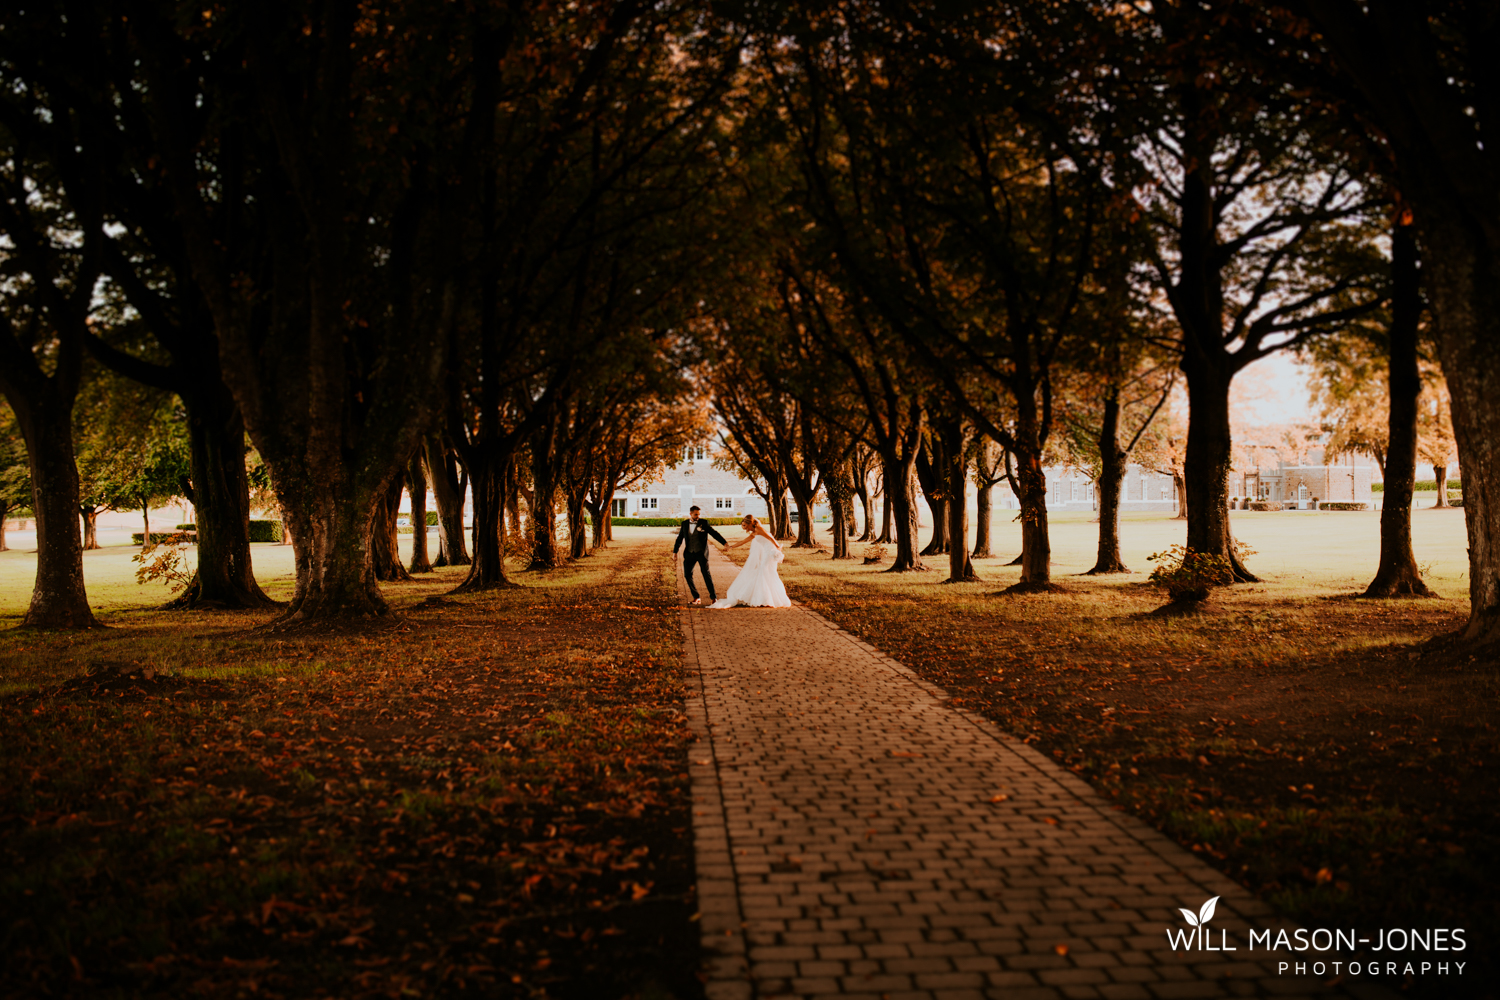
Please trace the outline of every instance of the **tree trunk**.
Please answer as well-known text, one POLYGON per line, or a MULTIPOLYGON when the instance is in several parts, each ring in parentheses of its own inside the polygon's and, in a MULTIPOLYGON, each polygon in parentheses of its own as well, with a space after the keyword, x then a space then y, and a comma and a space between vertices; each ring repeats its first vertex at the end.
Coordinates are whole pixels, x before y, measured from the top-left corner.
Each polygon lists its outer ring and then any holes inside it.
POLYGON ((372 520, 371 557, 376 580, 393 582, 410 582, 413 578, 401 563, 399 551, 399 531, 397 523, 399 500, 403 487, 402 477, 398 475, 380 497, 375 516, 372 520))
POLYGON ((100 512, 99 508, 90 505, 79 508, 82 517, 83 545, 84 550, 96 550, 100 548, 97 538, 97 518, 100 512))
POLYGON ((1380 524, 1380 558, 1376 576, 1362 596, 1372 599, 1401 596, 1436 597, 1422 579, 1411 544, 1411 512, 1417 456, 1418 400, 1421 390, 1418 360, 1418 333, 1421 308, 1418 261, 1415 239, 1410 226, 1397 225, 1392 236, 1393 297, 1388 360, 1389 409, 1388 414, 1388 448, 1384 462, 1384 496, 1380 524))
POLYGON ((790 513, 784 490, 779 490, 773 494, 775 503, 772 508, 773 532, 778 540, 789 540, 793 537, 790 527, 790 513))
POLYGON ((10 400, 27 445, 37 536, 37 567, 32 597, 21 626, 48 629, 92 628, 100 625, 89 607, 84 584, 82 561, 83 544, 80 529, 79 477, 76 468, 71 415, 73 400, 72 395, 48 390, 46 399, 22 402, 13 396, 10 400))
MULTIPOLYGON (((264 608, 278 605, 261 590, 253 574, 249 536, 249 484, 245 468, 244 423, 238 408, 226 392, 221 396, 183 397, 188 418, 191 489, 189 499, 194 506, 198 563, 195 577, 183 594, 167 607, 191 608, 202 606, 233 608, 264 608)), ((292 544, 289 525, 284 521, 282 544, 292 544)))
POLYGON ((1014 586, 1022 590, 1050 588, 1050 538, 1046 500, 1046 480, 1039 452, 1016 452, 1016 466, 1017 490, 1022 528, 1022 552, 1018 562, 1022 569, 1020 581, 1014 586))
POLYGON ((582 490, 567 492, 565 499, 569 533, 569 558, 574 560, 583 558, 589 554, 587 526, 584 519, 584 498, 582 490))
POLYGON ((988 483, 977 488, 976 507, 975 544, 972 554, 973 558, 992 558, 991 522, 993 500, 992 496, 993 484, 988 483))
POLYGON ((793 498, 798 515, 796 538, 793 548, 818 548, 813 529, 813 506, 811 500, 805 500, 794 492, 793 498))
POLYGON ((847 510, 838 491, 843 488, 841 484, 836 486, 831 480, 825 480, 830 488, 829 495, 831 516, 832 558, 836 560, 851 558, 848 546, 850 532, 846 519, 847 510))
POLYGON ((949 562, 950 576, 946 582, 953 583, 977 581, 967 546, 967 521, 966 496, 968 464, 962 423, 955 421, 943 429, 945 456, 947 460, 946 511, 948 516, 949 562))
POLYGON ((1229 408, 1230 372, 1226 364, 1214 365, 1202 360, 1190 349, 1184 353, 1182 367, 1187 379, 1189 398, 1189 421, 1184 468, 1187 529, 1186 547, 1195 552, 1224 556, 1231 562, 1234 582, 1260 582, 1239 559, 1234 547, 1228 509, 1228 477, 1231 469, 1232 449, 1229 408))
POLYGON ((552 450, 557 421, 551 420, 534 436, 531 451, 531 461, 533 486, 532 521, 533 548, 528 571, 547 571, 557 568, 561 561, 557 545, 555 501, 558 488, 558 472, 552 450))
POLYGON ((383 617, 391 613, 376 580, 371 542, 376 516, 384 492, 361 488, 351 483, 327 479, 309 472, 306 476, 281 477, 295 480, 279 490, 286 520, 291 525, 298 586, 288 609, 277 621, 277 627, 333 618, 383 617))
POLYGON ((413 531, 413 544, 409 572, 413 574, 434 572, 429 556, 427 540, 427 479, 424 468, 423 449, 418 448, 409 460, 407 474, 411 511, 410 519, 413 531))
MULTIPOLYGON (((1472 215, 1457 214, 1450 229, 1423 223, 1419 212, 1427 254, 1423 269, 1440 337, 1440 358, 1450 396, 1453 428, 1464 487, 1463 509, 1467 530, 1469 560, 1470 618, 1461 636, 1481 648, 1500 641, 1500 349, 1500 255, 1495 254, 1492 242, 1485 242, 1472 215)), ((1462 214, 1472 206, 1455 206, 1462 214)))
POLYGON ((862 518, 862 531, 856 540, 860 542, 869 542, 873 536, 872 504, 867 482, 857 482, 855 486, 855 492, 861 504, 862 518))
MULTIPOLYGON (((925 446, 916 459, 915 468, 924 497, 932 515, 932 532, 928 544, 920 551, 923 556, 944 554, 949 552, 948 507, 943 469, 945 464, 941 446, 931 449, 925 446)), ((929 438, 929 446, 938 444, 933 438, 929 438)))
POLYGON ((1128 455, 1120 448, 1118 440, 1119 404, 1117 391, 1111 391, 1106 397, 1098 444, 1101 457, 1101 475, 1096 485, 1099 508, 1099 537, 1096 564, 1086 575, 1103 575, 1129 572, 1120 555, 1119 524, 1122 485, 1126 472, 1128 455))
POLYGON ((912 460, 903 461, 893 454, 883 455, 886 505, 894 528, 895 553, 891 566, 884 572, 900 572, 926 570, 917 548, 918 537, 917 508, 918 499, 912 460))
POLYGON ((453 593, 464 593, 518 586, 508 578, 505 563, 507 540, 505 518, 505 500, 514 460, 514 450, 502 450, 493 445, 485 445, 477 449, 473 455, 471 478, 474 506, 474 550, 469 572, 464 582, 454 589, 453 593))
POLYGON ((0 499, 0 552, 9 551, 9 547, 6 540, 6 522, 10 508, 10 505, 4 499, 0 499))
POLYGON ((881 501, 882 515, 882 525, 880 535, 876 540, 877 544, 890 544, 893 540, 893 513, 890 498, 890 491, 889 484, 883 484, 881 501))
POLYGON ((1181 472, 1175 469, 1171 473, 1173 479, 1176 513, 1172 519, 1176 520, 1187 520, 1186 494, 1184 478, 1181 472))
POLYGON ((1434 464, 1433 468, 1436 490, 1436 497, 1435 508, 1445 508, 1449 506, 1447 495, 1447 466, 1434 464))
MULTIPOLYGON (((459 475, 457 460, 436 436, 430 436, 425 443, 434 501, 438 513, 439 541, 439 554, 434 566, 454 566, 469 565, 471 561, 467 550, 463 520, 465 495, 463 479, 459 475)), ((467 478, 469 470, 465 469, 463 478, 467 478)), ((478 487, 476 482, 475 489, 477 498, 478 487)), ((477 520, 477 501, 476 497, 476 524, 477 520)))
POLYGON ((150 547, 151 543, 151 534, 149 514, 149 502, 143 498, 142 501, 143 525, 143 537, 142 550, 144 551, 150 547))
POLYGON ((606 500, 602 504, 596 505, 585 504, 590 519, 591 551, 598 552, 604 548, 607 540, 608 520, 610 501, 606 500))

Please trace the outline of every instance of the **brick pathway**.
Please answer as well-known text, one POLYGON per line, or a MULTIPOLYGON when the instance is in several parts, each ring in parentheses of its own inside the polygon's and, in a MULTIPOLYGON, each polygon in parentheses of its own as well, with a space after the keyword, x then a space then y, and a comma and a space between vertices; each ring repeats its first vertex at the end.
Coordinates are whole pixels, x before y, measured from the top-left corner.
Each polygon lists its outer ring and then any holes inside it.
MULTIPOLYGON (((1148 998, 1246 996, 1391 996, 1371 985, 1324 988, 1335 975, 1297 975, 1245 954, 1249 928, 1292 928, 1252 895, 1148 826, 1110 807, 1086 783, 971 713, 948 706, 944 692, 810 610, 684 610, 685 655, 701 676, 701 696, 689 710, 699 741, 690 750, 698 876, 710 1000, 784 997, 945 998, 1148 998), (1177 907, 1197 908, 1213 895, 1222 897, 1209 926, 1239 951, 1171 951, 1164 931, 1188 928, 1177 907)), ((738 570, 713 551, 713 572, 721 597, 738 570)), ((1347 956, 1282 953, 1279 960, 1340 962, 1347 956)))

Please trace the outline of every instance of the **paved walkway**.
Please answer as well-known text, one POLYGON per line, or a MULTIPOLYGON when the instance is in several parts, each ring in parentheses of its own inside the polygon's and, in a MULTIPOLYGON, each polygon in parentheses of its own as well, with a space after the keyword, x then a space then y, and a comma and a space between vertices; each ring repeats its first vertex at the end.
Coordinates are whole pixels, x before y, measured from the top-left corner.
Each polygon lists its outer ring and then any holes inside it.
MULTIPOLYGON (((1315 977, 1311 961, 1344 961, 1344 955, 1277 952, 1275 959, 1308 963, 1305 975, 1280 971, 1264 949, 1246 953, 1249 928, 1292 928, 1252 895, 1148 826, 1114 809, 1084 782, 972 713, 950 707, 943 692, 809 609, 684 610, 685 655, 701 676, 701 698, 689 708, 699 740, 690 750, 699 892, 711 1000, 784 997, 944 998, 1148 998, 1246 996, 1390 996, 1371 985, 1329 989, 1330 965, 1315 977), (1177 907, 1197 909, 1219 895, 1211 941, 1239 951, 1171 951, 1165 931, 1190 930, 1177 907)), ((721 597, 738 570, 714 551, 712 567, 721 597)))

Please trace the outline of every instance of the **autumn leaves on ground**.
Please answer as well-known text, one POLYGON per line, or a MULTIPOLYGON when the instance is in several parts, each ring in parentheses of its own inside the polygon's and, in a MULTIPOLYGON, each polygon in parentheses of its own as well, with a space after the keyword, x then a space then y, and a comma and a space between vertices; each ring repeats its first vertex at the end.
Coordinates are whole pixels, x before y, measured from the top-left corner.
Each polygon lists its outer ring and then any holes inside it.
POLYGON ((461 578, 462 570, 391 591, 401 617, 389 625, 291 640, 253 631, 265 615, 137 612, 107 616, 108 629, 68 637, 12 631, 0 636, 0 672, 43 680, 40 688, 0 697, 0 953, 0 995, 105 996, 429 996, 446 995, 687 997, 702 989, 697 982, 690 811, 685 774, 685 687, 671 567, 657 550, 625 546, 501 593, 471 598, 438 597, 461 578))

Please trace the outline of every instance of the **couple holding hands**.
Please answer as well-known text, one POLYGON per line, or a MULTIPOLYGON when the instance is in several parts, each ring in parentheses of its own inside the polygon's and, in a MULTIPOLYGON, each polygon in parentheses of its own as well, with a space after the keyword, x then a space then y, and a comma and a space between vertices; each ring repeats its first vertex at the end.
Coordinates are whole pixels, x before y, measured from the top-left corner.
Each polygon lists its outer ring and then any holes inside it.
POLYGON ((760 607, 791 607, 791 602, 776 570, 784 557, 781 547, 756 517, 747 513, 740 522, 746 537, 735 543, 728 543, 719 532, 700 517, 700 508, 695 505, 690 508, 688 519, 682 522, 673 550, 674 554, 685 547, 682 570, 692 597, 691 606, 701 606, 701 600, 693 580, 694 565, 700 568, 713 609, 725 609, 741 604, 760 607), (723 600, 718 600, 708 564, 708 546, 710 539, 717 541, 724 552, 746 544, 750 546, 746 560, 723 600))

